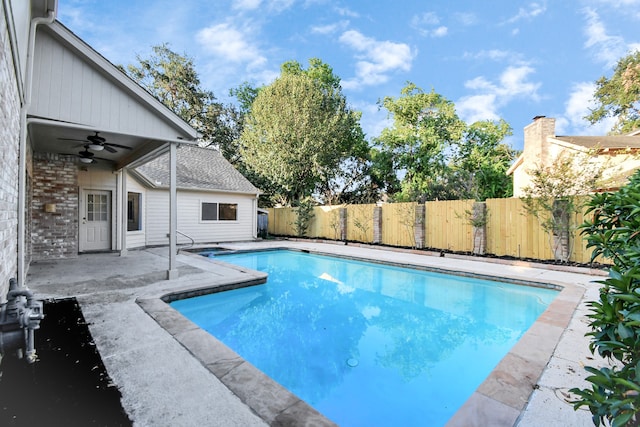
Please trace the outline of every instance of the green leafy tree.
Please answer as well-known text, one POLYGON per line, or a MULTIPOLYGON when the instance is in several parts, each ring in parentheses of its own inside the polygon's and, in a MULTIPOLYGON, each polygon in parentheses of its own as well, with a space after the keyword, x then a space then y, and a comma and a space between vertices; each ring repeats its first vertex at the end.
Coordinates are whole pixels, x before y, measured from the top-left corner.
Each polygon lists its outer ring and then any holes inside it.
POLYGON ((593 220, 582 225, 582 232, 586 237, 589 247, 593 248, 592 260, 600 255, 614 262, 608 278, 602 282, 599 300, 590 303, 591 311, 589 315, 591 330, 587 335, 591 336, 589 347, 592 353, 598 350, 599 355, 616 363, 611 367, 585 367, 590 375, 586 380, 592 384, 591 388, 570 390, 580 398, 574 404, 575 410, 586 405, 592 414, 593 423, 598 427, 606 422, 615 427, 640 427, 640 172, 636 172, 625 187, 614 193, 593 194, 588 204, 588 212, 593 214, 593 220))
POLYGON ((343 166, 367 155, 368 147, 359 123, 360 113, 353 111, 347 106, 346 99, 341 92, 338 78, 334 76, 330 68, 317 61, 312 60, 309 70, 305 71, 294 62, 285 63, 280 77, 271 84, 259 90, 245 119, 241 140, 241 154, 247 167, 255 173, 273 184, 272 201, 286 205, 321 192, 330 186, 332 181, 340 177, 343 166))
POLYGON ((402 188, 398 200, 433 200, 442 194, 440 188, 447 183, 446 164, 446 149, 461 138, 467 125, 456 115, 454 103, 433 91, 427 93, 413 83, 409 83, 402 89, 400 97, 386 97, 380 102, 380 106, 386 109, 393 120, 393 126, 383 130, 377 141, 378 145, 392 154, 395 170, 405 172, 401 184, 402 188))
POLYGON ((592 123, 598 122, 607 117, 614 117, 618 119, 612 130, 613 133, 625 133, 640 128, 640 51, 636 51, 619 60, 611 78, 601 77, 596 83, 596 89, 594 96, 597 106, 585 118, 592 123))
POLYGON ((549 166, 538 166, 529 172, 531 183, 523 189, 524 195, 522 200, 525 211, 537 218, 542 228, 548 233, 551 247, 557 260, 567 262, 571 255, 576 231, 579 224, 576 223, 576 215, 582 212, 586 201, 585 197, 599 188, 606 164, 593 161, 593 153, 582 153, 578 154, 560 153, 549 166))
POLYGON ((202 141, 208 144, 220 149, 223 155, 234 160, 232 145, 239 135, 238 118, 238 112, 231 107, 226 107, 219 103, 212 92, 202 88, 199 77, 194 65, 193 59, 185 55, 178 54, 171 50, 168 44, 160 44, 152 47, 153 54, 147 59, 137 55, 138 65, 128 65, 127 72, 130 77, 146 89, 155 97, 200 133, 202 141))
POLYGON ((512 135, 512 129, 503 119, 497 122, 487 121, 481 121, 474 123, 467 128, 463 137, 456 145, 451 167, 461 182, 458 188, 465 189, 462 198, 472 198, 481 202, 489 198, 504 198, 513 196, 513 181, 506 173, 516 156, 516 151, 502 142, 505 137, 512 135))

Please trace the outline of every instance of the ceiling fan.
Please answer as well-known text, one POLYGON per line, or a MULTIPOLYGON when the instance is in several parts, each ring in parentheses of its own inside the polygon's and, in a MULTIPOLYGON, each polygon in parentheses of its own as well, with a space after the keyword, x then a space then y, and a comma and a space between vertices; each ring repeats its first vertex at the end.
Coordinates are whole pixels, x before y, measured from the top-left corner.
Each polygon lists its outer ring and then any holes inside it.
POLYGON ((85 151, 87 150, 100 151, 104 150, 108 151, 112 153, 116 153, 117 151, 114 147, 131 150, 131 147, 126 146, 113 143, 106 142, 106 139, 100 136, 97 130, 94 135, 88 135, 85 140, 76 139, 70 138, 58 138, 59 140, 76 141, 82 142, 85 144, 81 144, 85 147, 85 151))
POLYGON ((76 154, 68 154, 78 157, 80 162, 86 164, 90 164, 97 163, 97 159, 107 161, 112 161, 110 160, 105 158, 95 157, 95 154, 93 152, 89 151, 89 145, 87 144, 85 145, 84 146, 84 150, 81 151, 76 154))

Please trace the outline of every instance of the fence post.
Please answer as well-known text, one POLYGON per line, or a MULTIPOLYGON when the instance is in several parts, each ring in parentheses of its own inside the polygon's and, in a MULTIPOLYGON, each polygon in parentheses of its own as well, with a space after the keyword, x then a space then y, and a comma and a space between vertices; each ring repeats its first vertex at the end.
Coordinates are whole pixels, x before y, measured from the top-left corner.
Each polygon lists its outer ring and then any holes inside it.
POLYGON ((382 241, 382 206, 375 206, 373 212, 373 244, 380 244, 382 241))
POLYGON ((347 237, 347 208, 339 208, 340 226, 340 238, 342 241, 346 241, 347 237))
POLYGON ((472 209, 472 216, 471 220, 473 228, 473 253, 479 255, 484 255, 486 248, 486 237, 487 233, 486 229, 487 221, 487 210, 485 202, 474 202, 472 209))
POLYGON ((414 232, 415 245, 418 250, 424 248, 425 238, 425 213, 426 209, 424 203, 416 205, 415 211, 415 219, 413 228, 414 232))

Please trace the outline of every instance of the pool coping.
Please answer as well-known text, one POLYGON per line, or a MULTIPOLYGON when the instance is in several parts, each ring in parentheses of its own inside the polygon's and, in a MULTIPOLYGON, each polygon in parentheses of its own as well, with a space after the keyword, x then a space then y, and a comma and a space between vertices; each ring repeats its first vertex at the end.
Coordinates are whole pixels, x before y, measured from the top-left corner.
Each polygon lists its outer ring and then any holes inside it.
MULTIPOLYGON (((364 256, 344 255, 315 250, 303 250, 307 252, 353 259, 372 261, 392 265, 534 286, 551 287, 561 291, 537 320, 524 334, 447 423, 446 427, 469 426, 513 426, 518 420, 526 406, 565 329, 568 325, 585 292, 584 288, 569 282, 531 280, 487 274, 477 274, 432 266, 378 259, 372 260, 364 256)), ((255 413, 271 426, 297 425, 336 426, 336 424, 262 372, 224 344, 173 309, 168 303, 174 300, 258 284, 266 282, 266 274, 235 266, 213 258, 212 262, 253 274, 252 280, 234 281, 212 286, 189 288, 136 299, 137 304, 255 413)), ((301 251, 301 249, 284 245, 261 250, 289 249, 301 251)), ((201 255, 187 254, 196 257, 201 255)))

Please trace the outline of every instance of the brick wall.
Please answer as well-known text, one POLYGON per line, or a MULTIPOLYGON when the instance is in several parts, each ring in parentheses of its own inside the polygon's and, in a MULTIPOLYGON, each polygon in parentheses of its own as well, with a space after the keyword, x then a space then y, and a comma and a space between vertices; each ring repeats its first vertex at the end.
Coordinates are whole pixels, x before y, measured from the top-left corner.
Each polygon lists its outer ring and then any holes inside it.
POLYGON ((79 206, 77 170, 76 162, 74 157, 50 153, 33 153, 33 169, 31 211, 32 229, 31 227, 32 260, 68 258, 77 257, 78 249, 78 212, 79 206), (45 212, 45 204, 55 204, 55 212, 45 212))
POLYGON ((9 278, 17 276, 17 232, 18 190, 19 174, 18 167, 20 124, 20 102, 18 88, 13 66, 10 42, 2 6, 0 6, 0 163, 0 302, 4 301, 7 293, 9 278))

